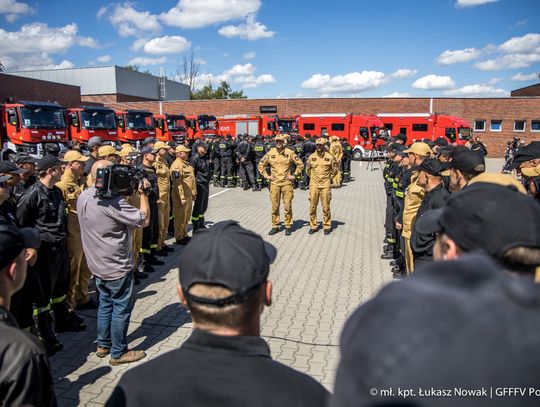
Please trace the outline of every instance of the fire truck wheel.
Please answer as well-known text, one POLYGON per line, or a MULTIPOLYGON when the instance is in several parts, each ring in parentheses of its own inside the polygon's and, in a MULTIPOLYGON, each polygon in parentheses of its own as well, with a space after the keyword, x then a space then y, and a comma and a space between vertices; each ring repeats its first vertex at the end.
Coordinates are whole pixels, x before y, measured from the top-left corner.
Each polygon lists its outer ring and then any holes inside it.
POLYGON ((357 149, 353 151, 353 160, 358 161, 362 160, 363 154, 362 156, 362 151, 357 149))

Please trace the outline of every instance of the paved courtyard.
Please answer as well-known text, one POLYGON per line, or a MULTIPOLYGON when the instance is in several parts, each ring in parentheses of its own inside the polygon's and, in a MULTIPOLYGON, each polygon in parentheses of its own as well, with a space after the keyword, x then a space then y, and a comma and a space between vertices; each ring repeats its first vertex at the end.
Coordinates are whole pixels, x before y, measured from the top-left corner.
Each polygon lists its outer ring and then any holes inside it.
MULTIPOLYGON (((261 234, 278 249, 278 256, 270 271, 270 277, 274 285, 274 302, 263 314, 262 335, 269 343, 273 357, 285 364, 311 375, 328 388, 332 389, 339 356, 339 335, 347 318, 358 305, 368 300, 385 284, 392 280, 389 263, 380 259, 383 236, 383 207, 385 199, 382 183, 382 172, 376 163, 374 171, 366 169, 367 163, 353 162, 352 174, 355 180, 338 190, 332 190, 333 233, 325 237, 321 231, 309 236, 308 191, 296 190, 293 204, 294 224, 292 236, 286 237, 283 232, 273 236, 266 236, 270 226, 270 204, 267 190, 260 192, 213 188, 206 218, 208 222, 235 219, 245 227, 261 234)), ((183 248, 176 247, 175 252, 166 257, 166 264, 136 287, 136 300, 129 331, 129 338, 131 348, 147 350, 147 360, 179 347, 190 334, 193 326, 189 313, 179 305, 175 287, 178 280, 177 259, 183 248)), ((103 405, 124 372, 138 363, 129 366, 111 367, 107 358, 100 359, 94 355, 96 332, 96 311, 84 311, 83 316, 89 327, 85 332, 59 335, 65 349, 51 359, 53 377, 60 406, 96 406, 103 405)))

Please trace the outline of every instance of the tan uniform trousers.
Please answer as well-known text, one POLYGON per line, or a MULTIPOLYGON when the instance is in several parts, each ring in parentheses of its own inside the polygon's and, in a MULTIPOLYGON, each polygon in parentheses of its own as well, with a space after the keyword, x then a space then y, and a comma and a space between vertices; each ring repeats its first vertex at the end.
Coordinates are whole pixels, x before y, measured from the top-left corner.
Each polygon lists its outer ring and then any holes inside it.
MULTIPOLYGON (((332 186, 341 186, 342 182, 342 174, 341 170, 338 170, 336 174, 332 179, 331 184, 332 182, 332 186)), ((338 165, 340 169, 341 167, 341 161, 338 161, 338 165)))
POLYGON ((161 251, 162 246, 164 246, 167 235, 169 222, 170 212, 170 201, 167 195, 167 199, 163 201, 158 201, 157 206, 158 204, 158 211, 159 233, 156 251, 161 251))
MULTIPOLYGON (((135 228, 132 234, 133 252, 135 268, 137 268, 139 260, 140 250, 142 246, 142 240, 143 228, 135 228)), ((137 208, 140 208, 140 199, 137 193, 133 195, 128 197, 127 202, 131 205, 137 208)))
POLYGON ((410 239, 408 238, 404 238, 405 246, 405 254, 404 254, 406 265, 406 270, 407 274, 411 274, 414 270, 414 257, 410 244, 410 239))
POLYGON ((323 229, 331 229, 331 212, 330 207, 331 195, 331 191, 329 187, 324 187, 320 188, 312 186, 310 186, 310 193, 309 197, 310 205, 310 228, 315 230, 318 226, 317 217, 317 209, 319 200, 320 200, 323 212, 323 229))
POLYGON ((81 304, 88 301, 88 287, 91 274, 86 261, 82 245, 79 222, 76 214, 69 214, 68 221, 68 230, 67 247, 69 259, 70 273, 70 282, 66 300, 68 305, 71 309, 75 309, 77 304, 81 304))
POLYGON ((191 195, 185 195, 186 202, 183 206, 181 203, 180 196, 177 191, 173 190, 173 197, 172 195, 173 203, 174 227, 174 234, 176 240, 180 240, 189 235, 187 230, 189 222, 191 218, 192 206, 193 200, 191 195))
POLYGON ((272 206, 272 224, 273 228, 279 227, 280 219, 280 201, 283 200, 284 212, 284 223, 286 228, 292 227, 293 220, 292 207, 292 200, 294 195, 293 191, 293 187, 291 184, 282 186, 278 186, 271 182, 270 189, 270 198, 272 206))

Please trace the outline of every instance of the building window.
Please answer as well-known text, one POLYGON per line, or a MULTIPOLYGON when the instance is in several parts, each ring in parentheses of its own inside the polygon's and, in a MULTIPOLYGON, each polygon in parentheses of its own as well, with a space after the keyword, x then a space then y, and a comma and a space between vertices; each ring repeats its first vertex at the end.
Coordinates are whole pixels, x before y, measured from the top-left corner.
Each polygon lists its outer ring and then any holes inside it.
POLYGON ((413 131, 426 132, 428 131, 428 125, 426 124, 414 124, 413 123, 412 128, 413 131))
POLYGON ((490 125, 490 131, 493 132, 501 132, 502 130, 502 120, 491 120, 490 125))
POLYGON ((336 123, 332 123, 331 126, 331 130, 334 131, 344 131, 344 124, 336 123))
POLYGON ((524 132, 526 128, 526 121, 524 120, 515 120, 514 123, 514 131, 517 132, 524 132))
POLYGON ((532 120, 531 123, 531 131, 534 132, 540 132, 540 120, 532 120))
POLYGON ((315 124, 313 123, 304 123, 303 126, 303 130, 311 130, 311 131, 315 130, 315 124))
POLYGON ((474 131, 485 131, 486 121, 484 120, 475 120, 474 123, 474 131))

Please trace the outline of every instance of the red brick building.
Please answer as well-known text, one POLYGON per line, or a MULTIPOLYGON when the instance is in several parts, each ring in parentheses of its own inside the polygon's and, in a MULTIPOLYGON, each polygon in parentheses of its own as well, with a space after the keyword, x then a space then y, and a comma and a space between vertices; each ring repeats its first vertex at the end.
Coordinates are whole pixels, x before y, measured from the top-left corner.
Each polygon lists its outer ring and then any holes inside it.
POLYGON ((233 114, 260 114, 260 106, 275 106, 279 116, 291 116, 307 113, 335 113, 350 112, 366 114, 391 113, 423 113, 431 111, 435 113, 444 113, 461 117, 469 121, 476 135, 480 135, 488 147, 489 155, 493 157, 502 157, 507 141, 515 136, 527 141, 540 140, 540 97, 511 97, 509 98, 355 98, 285 99, 252 99, 161 102, 110 103, 106 105, 115 109, 145 109, 157 113, 161 112, 166 113, 226 115, 233 114))

